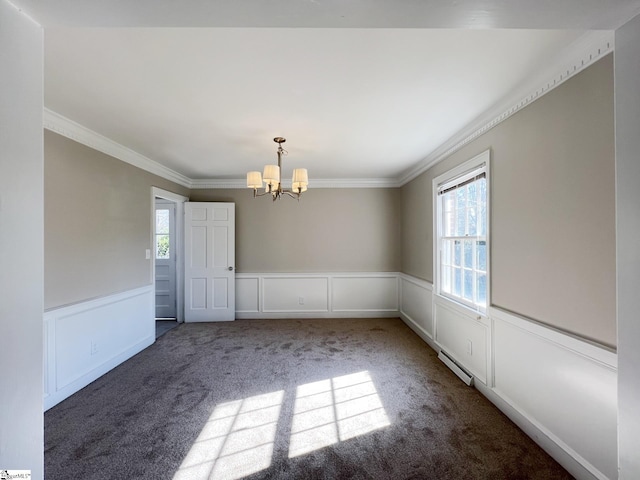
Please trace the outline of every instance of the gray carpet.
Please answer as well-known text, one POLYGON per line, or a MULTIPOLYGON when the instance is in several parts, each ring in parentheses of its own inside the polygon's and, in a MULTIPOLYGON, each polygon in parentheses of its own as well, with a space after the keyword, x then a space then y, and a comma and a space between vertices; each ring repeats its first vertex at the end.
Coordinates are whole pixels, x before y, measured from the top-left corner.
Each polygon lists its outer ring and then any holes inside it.
POLYGON ((175 320, 155 320, 156 330, 156 340, 170 330, 177 327, 180 324, 175 320))
POLYGON ((317 320, 240 320, 230 323, 206 324, 182 324, 160 337, 155 344, 45 413, 45 472, 47 480, 82 479, 264 479, 568 479, 572 478, 477 391, 465 385, 437 359, 435 353, 398 319, 321 319, 317 320))

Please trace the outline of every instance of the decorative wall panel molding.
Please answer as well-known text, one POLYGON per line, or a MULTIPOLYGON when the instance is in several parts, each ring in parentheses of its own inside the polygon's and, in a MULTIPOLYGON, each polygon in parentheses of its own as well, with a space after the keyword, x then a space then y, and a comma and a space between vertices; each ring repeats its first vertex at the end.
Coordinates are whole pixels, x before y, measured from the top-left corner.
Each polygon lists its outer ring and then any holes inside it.
POLYGON ((487 384, 490 373, 490 323, 488 318, 434 294, 434 307, 435 341, 442 348, 455 360, 483 383, 487 384))
POLYGON ((315 318, 388 317, 399 316, 399 296, 398 273, 374 272, 368 273, 317 273, 309 274, 281 273, 277 274, 243 273, 236 274, 236 318, 315 318))
POLYGON ((552 328, 495 308, 489 308, 486 317, 434 294, 430 283, 405 274, 400 274, 401 298, 400 306, 401 318, 436 351, 443 349, 461 365, 476 376, 475 386, 577 479, 613 480, 617 478, 617 355, 613 351, 552 328))
POLYGON ((400 274, 400 314, 404 321, 422 338, 435 348, 433 341, 434 330, 433 325, 432 286, 429 282, 404 274, 400 274))
MULTIPOLYGON (((494 308, 491 315, 493 321, 494 361, 494 392, 557 444, 594 477, 602 480, 617 478, 617 357, 615 353, 574 337, 519 318, 494 308)), ((579 478, 590 478, 582 472, 569 471, 579 478)))
POLYGON ((44 408, 47 410, 153 343, 155 338, 154 290, 151 285, 113 295, 47 311, 44 315, 45 360, 44 373, 44 408))

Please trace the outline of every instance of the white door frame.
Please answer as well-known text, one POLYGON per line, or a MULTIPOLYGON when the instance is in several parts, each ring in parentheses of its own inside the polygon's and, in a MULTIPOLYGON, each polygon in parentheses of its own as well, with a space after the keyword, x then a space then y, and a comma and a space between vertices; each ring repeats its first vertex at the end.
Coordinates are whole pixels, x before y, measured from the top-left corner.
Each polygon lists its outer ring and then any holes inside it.
POLYGON ((184 322, 184 216, 184 208, 183 204, 189 200, 187 197, 156 187, 152 187, 151 190, 151 251, 151 282, 154 286, 154 302, 153 311, 155 312, 155 226, 155 201, 156 197, 176 203, 175 234, 176 274, 176 318, 179 323, 184 322))

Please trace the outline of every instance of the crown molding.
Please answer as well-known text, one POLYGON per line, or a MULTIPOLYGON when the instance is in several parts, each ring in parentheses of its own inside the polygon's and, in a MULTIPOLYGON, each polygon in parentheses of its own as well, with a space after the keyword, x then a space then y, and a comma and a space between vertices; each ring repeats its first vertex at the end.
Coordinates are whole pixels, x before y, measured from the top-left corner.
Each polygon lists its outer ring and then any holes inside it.
POLYGON ((190 188, 192 182, 189 178, 110 139, 59 114, 49 109, 45 108, 43 112, 43 127, 48 130, 57 133, 70 139, 156 175, 186 187, 190 188))
POLYGON ((510 95, 496 104, 461 130, 413 167, 406 171, 397 178, 396 182, 399 186, 403 186, 427 170, 448 157, 472 141, 507 119, 545 94, 549 92, 614 50, 614 31, 606 30, 596 30, 587 32, 566 49, 561 52, 550 64, 524 82, 510 95))
MULTIPOLYGON (((70 139, 156 175, 191 189, 233 189, 246 188, 246 179, 191 179, 92 130, 49 109, 45 108, 43 112, 43 127, 70 139)), ((395 179, 313 179, 311 186, 315 188, 391 188, 399 186, 395 179)), ((287 180, 283 184, 285 188, 291 188, 291 181, 287 180)))
MULTIPOLYGON (((395 179, 376 178, 370 179, 312 179, 308 188, 395 188, 400 186, 395 179)), ((246 179, 196 179, 191 181, 191 189, 246 189, 246 179)), ((283 182, 283 188, 291 188, 291 181, 287 180, 283 182)))

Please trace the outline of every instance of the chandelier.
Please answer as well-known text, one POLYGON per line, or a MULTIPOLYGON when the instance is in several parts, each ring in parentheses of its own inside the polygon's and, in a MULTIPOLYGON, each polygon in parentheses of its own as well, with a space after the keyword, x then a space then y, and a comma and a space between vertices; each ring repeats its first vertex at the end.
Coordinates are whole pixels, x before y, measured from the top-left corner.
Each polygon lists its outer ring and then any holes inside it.
POLYGON ((308 176, 307 169, 303 168, 297 168, 293 170, 292 185, 292 190, 287 190, 282 187, 281 176, 282 156, 289 153, 281 147, 286 140, 284 137, 275 137, 274 142, 278 143, 278 148, 277 153, 278 161, 278 165, 265 165, 262 176, 259 171, 251 171, 247 173, 247 188, 253 188, 254 194, 254 198, 268 194, 272 195, 273 201, 277 200, 283 195, 287 195, 299 199, 302 193, 307 190, 308 182, 308 176), (258 193, 258 189, 263 188, 264 181, 265 193, 258 193))

